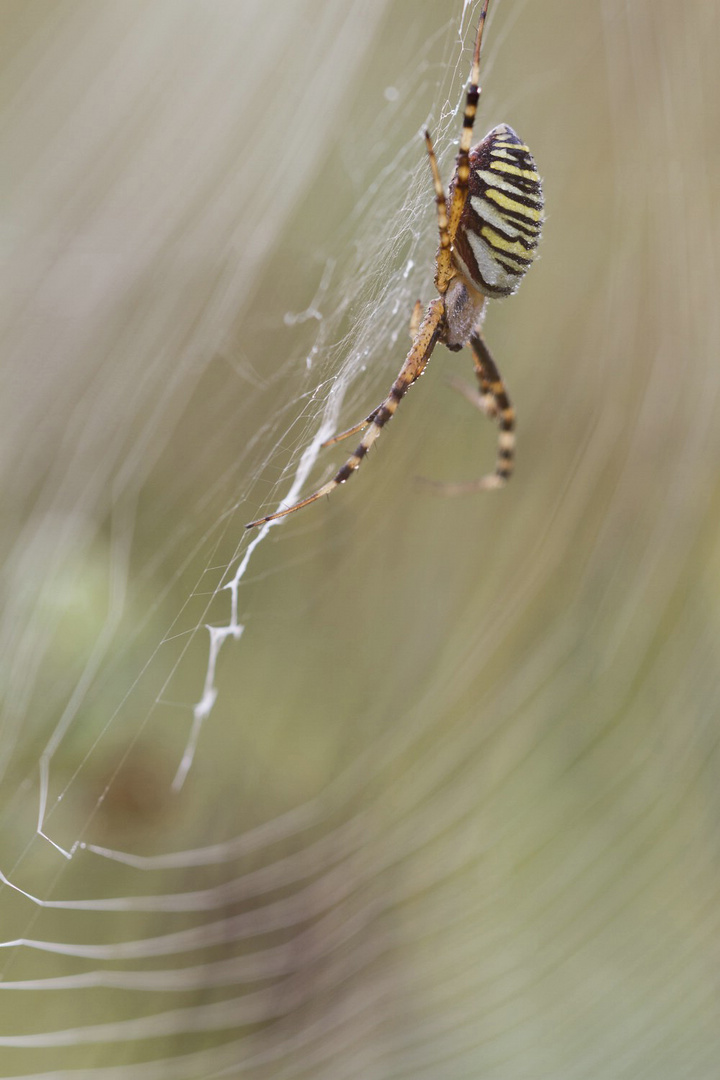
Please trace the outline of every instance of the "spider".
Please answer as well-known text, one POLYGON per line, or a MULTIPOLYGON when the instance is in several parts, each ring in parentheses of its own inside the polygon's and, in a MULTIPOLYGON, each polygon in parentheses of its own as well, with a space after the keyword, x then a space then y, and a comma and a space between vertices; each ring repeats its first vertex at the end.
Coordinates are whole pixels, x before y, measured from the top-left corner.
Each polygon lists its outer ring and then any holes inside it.
POLYGON ((439 295, 431 301, 424 313, 418 300, 411 321, 412 346, 399 373, 383 402, 359 423, 321 444, 331 446, 367 428, 356 450, 330 481, 296 504, 248 524, 247 529, 284 517, 328 495, 353 475, 412 384, 421 376, 437 343, 455 352, 470 345, 480 392, 465 387, 463 392, 488 416, 497 420, 499 428, 497 460, 494 472, 470 483, 438 485, 446 495, 504 487, 513 472, 515 441, 515 413, 500 374, 481 333, 487 300, 514 294, 536 254, 543 220, 542 185, 529 149, 506 123, 496 126, 476 146, 470 146, 480 92, 479 83, 481 45, 490 0, 483 0, 477 31, 455 171, 446 197, 429 131, 425 130, 424 137, 434 186, 440 241, 436 259, 435 285, 439 295))

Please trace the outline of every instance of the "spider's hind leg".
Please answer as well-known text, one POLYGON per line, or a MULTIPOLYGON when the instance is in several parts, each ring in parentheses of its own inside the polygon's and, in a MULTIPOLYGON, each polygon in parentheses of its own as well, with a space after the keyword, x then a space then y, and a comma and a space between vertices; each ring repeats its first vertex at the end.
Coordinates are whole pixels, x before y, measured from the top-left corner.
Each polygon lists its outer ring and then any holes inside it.
MULTIPOLYGON (((455 273, 452 260, 452 250, 468 194, 470 174, 469 155, 480 93, 479 81, 481 48, 489 0, 483 0, 479 18, 469 84, 467 88, 461 133, 454 176, 451 183, 449 201, 443 200, 442 214, 439 201, 438 210, 440 222, 440 246, 438 250, 435 281, 440 294, 444 295, 455 273)), ((437 169, 428 134, 426 136, 435 186, 437 192, 437 169)))

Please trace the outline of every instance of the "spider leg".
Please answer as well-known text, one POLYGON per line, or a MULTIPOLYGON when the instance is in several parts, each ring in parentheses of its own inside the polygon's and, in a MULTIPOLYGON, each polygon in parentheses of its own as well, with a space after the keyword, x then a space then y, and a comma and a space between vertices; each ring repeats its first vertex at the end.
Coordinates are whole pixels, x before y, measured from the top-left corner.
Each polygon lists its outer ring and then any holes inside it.
POLYGON ((414 340, 419 329, 423 313, 422 302, 421 300, 417 300, 414 306, 410 321, 409 329, 409 333, 411 340, 414 340))
POLYGON ((429 163, 432 175, 438 221, 440 244, 437 260, 438 273, 436 273, 436 286, 438 283, 440 262, 441 256, 446 259, 449 266, 451 242, 448 226, 447 202, 429 129, 425 128, 424 135, 429 163))
POLYGON ((460 377, 453 376, 447 379, 448 385, 463 396, 466 400, 489 418, 494 419, 497 415, 497 404, 488 384, 485 380, 478 391, 470 386, 460 377))
POLYGON ((451 483, 430 481, 423 478, 423 483, 433 488, 436 493, 447 496, 462 495, 484 490, 494 490, 505 486, 513 473, 515 448, 515 412, 498 369, 482 337, 477 333, 472 335, 470 343, 479 385, 479 393, 473 390, 460 380, 451 383, 474 405, 491 418, 497 418, 499 427, 498 448, 495 471, 477 480, 466 482, 451 483))
MULTIPOLYGON (((475 370, 479 385, 479 389, 474 389, 470 386, 459 376, 450 376, 447 380, 448 385, 459 393, 472 405, 491 419, 496 419, 500 407, 493 392, 493 383, 490 377, 483 368, 481 360, 478 356, 477 351, 473 350, 473 355, 475 370)), ((489 351, 483 340, 484 352, 493 364, 493 369, 498 372, 489 355, 489 351)), ((480 336, 478 331, 475 336, 480 336)))
POLYGON ((489 397, 494 404, 489 408, 483 403, 480 407, 490 415, 497 417, 499 429, 498 440, 498 448, 495 472, 478 482, 483 489, 500 487, 505 485, 512 475, 515 455, 515 411, 509 397, 501 375, 481 334, 477 333, 471 336, 470 345, 480 388, 480 401, 485 402, 489 397))
POLYGON ((360 465, 385 425, 392 417, 408 389, 424 371, 441 333, 441 325, 444 314, 444 302, 439 298, 430 303, 418 330, 416 337, 405 361, 385 400, 373 413, 369 428, 355 451, 332 479, 310 496, 292 506, 247 524, 247 529, 275 520, 302 508, 329 494, 338 486, 346 481, 360 465))
POLYGON ((321 444, 321 448, 325 448, 334 445, 355 434, 363 430, 369 424, 373 422, 381 406, 380 405, 364 419, 357 424, 346 430, 333 436, 326 440, 321 444))
MULTIPOLYGON (((326 440, 321 444, 321 448, 325 448, 338 443, 364 429, 368 424, 372 423, 381 406, 375 409, 365 419, 352 427, 326 440)), ((417 300, 414 306, 410 322, 409 331, 411 340, 414 340, 418 332, 423 315, 422 300, 417 300)))
POLYGON ((467 91, 459 149, 456 160, 454 182, 451 186, 451 200, 448 212, 447 245, 444 241, 441 228, 441 242, 437 258, 436 286, 443 296, 451 280, 455 275, 451 255, 451 246, 454 241, 467 197, 470 173, 469 152, 471 147, 472 135, 480 93, 479 82, 480 57, 484 27, 486 22, 489 0, 484 0, 480 14, 474 50, 470 80, 467 91))

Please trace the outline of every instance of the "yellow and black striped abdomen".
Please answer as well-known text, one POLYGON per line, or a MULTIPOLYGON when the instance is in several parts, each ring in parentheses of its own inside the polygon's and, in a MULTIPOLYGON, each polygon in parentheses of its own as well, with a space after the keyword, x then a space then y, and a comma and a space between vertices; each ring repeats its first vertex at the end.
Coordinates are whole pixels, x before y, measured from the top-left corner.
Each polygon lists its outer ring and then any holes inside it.
POLYGON ((456 267, 464 279, 485 296, 494 298, 509 295, 514 292, 535 257, 543 220, 543 198, 540 178, 529 149, 509 126, 502 124, 493 129, 470 152, 469 192, 454 242, 453 256, 456 267))

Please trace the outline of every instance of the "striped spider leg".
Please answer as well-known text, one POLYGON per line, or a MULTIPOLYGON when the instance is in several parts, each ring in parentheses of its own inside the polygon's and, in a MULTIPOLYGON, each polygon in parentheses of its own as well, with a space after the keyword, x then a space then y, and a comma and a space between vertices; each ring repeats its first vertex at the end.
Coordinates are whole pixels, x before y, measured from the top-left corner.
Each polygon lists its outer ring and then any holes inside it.
POLYGON ((515 292, 535 255, 541 231, 543 204, 541 185, 530 150, 507 124, 496 125, 475 148, 470 146, 480 93, 479 80, 481 47, 489 0, 482 1, 454 174, 446 197, 429 132, 425 130, 425 142, 432 176, 438 220, 439 245, 436 257, 435 285, 439 294, 422 314, 422 304, 416 304, 410 323, 412 346, 385 400, 360 422, 323 443, 329 447, 367 428, 358 446, 335 476, 310 496, 289 507, 250 523, 248 529, 281 518, 329 494, 355 473, 407 391, 424 370, 437 343, 455 352, 470 345, 481 393, 471 398, 485 413, 499 421, 498 455, 494 473, 467 484, 436 485, 445 495, 502 487, 511 475, 514 458, 514 412, 498 370, 481 335, 486 299, 506 296, 515 292))
POLYGON ((500 374, 485 342, 479 333, 474 333, 470 340, 479 388, 475 390, 459 377, 454 377, 449 380, 450 385, 490 419, 497 419, 499 428, 498 448, 495 471, 476 480, 453 483, 432 481, 425 478, 421 481, 441 495, 452 496, 467 494, 483 490, 491 490, 503 487, 511 477, 514 465, 515 437, 515 412, 500 374))
POLYGON ((311 495, 292 506, 248 524, 247 529, 285 516, 308 505, 329 494, 348 479, 359 466, 387 422, 394 414, 400 402, 409 388, 423 372, 438 340, 443 312, 442 301, 438 298, 429 305, 405 362, 383 403, 359 424, 328 441, 328 445, 340 441, 364 428, 368 428, 357 448, 331 480, 311 495))

